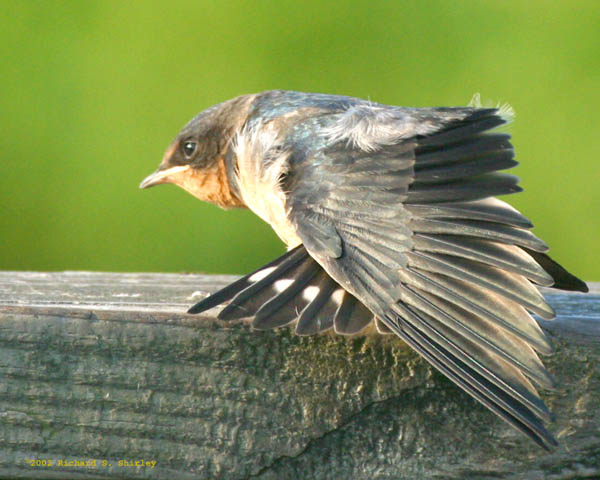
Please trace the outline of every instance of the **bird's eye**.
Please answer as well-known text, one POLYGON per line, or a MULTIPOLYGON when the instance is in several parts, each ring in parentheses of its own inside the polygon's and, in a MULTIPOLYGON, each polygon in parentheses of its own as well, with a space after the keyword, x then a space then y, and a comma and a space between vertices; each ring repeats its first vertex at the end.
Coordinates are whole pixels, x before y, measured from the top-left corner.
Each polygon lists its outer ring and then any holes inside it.
POLYGON ((183 145, 183 151, 185 155, 187 158, 191 158, 194 154, 196 151, 197 147, 197 143, 193 141, 185 141, 183 145))

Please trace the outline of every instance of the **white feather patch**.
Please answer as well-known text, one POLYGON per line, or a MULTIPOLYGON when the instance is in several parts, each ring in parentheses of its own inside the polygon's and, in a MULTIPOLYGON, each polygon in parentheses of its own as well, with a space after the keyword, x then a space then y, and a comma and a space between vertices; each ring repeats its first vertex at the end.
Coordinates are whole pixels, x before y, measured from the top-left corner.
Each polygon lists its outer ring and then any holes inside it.
POLYGON ((320 289, 316 286, 309 286, 304 289, 302 293, 302 298, 305 300, 310 302, 310 301, 314 300, 319 293, 320 289))
POLYGON ((277 268, 275 267, 270 267, 259 271, 250 276, 248 280, 252 282, 257 282, 261 280, 267 276, 271 273, 277 268))
POLYGON ((276 281, 273 285, 275 289, 278 293, 280 293, 287 289, 293 282, 295 280, 291 279, 283 279, 276 281))
POLYGON ((331 298, 335 303, 335 304, 339 306, 342 302, 345 294, 345 290, 338 288, 332 293, 331 298))

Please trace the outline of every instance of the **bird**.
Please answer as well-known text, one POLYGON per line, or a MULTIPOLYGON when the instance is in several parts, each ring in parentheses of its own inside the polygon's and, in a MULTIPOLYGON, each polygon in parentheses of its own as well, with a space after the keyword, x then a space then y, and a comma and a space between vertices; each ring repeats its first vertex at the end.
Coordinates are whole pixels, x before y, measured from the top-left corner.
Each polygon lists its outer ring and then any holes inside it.
POLYGON ((248 208, 269 224, 289 249, 282 256, 193 305, 188 312, 195 315, 226 303, 217 317, 224 320, 247 319, 256 330, 291 326, 299 336, 331 331, 343 335, 357 335, 370 329, 383 334, 395 334, 450 380, 547 451, 559 444, 545 426, 554 418, 537 391, 555 387, 555 382, 538 356, 552 353, 551 343, 533 315, 550 320, 556 315, 537 287, 587 292, 587 285, 548 256, 549 246, 531 232, 532 222, 498 196, 522 191, 516 176, 501 172, 517 165, 510 135, 502 127, 513 119, 511 108, 471 106, 418 108, 387 105, 349 96, 279 90, 239 96, 204 110, 185 125, 167 149, 157 170, 141 182, 140 189, 171 182, 200 199, 225 208, 248 208))

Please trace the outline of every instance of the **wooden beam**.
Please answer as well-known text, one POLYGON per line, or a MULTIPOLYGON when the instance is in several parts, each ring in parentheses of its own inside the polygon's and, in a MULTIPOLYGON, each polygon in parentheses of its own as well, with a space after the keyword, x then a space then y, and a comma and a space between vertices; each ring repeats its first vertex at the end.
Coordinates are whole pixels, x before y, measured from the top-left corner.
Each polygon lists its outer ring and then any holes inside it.
POLYGON ((545 292, 559 316, 552 322, 541 322, 554 340, 557 352, 544 360, 560 387, 543 395, 557 419, 550 427, 561 443, 557 451, 546 453, 475 402, 395 338, 296 337, 287 328, 268 332, 253 331, 243 323, 224 323, 209 315, 191 316, 184 313, 189 305, 226 284, 233 277, 190 275, 1 272, 0 277, 0 478, 21 478, 260 479, 307 478, 547 478, 600 478, 600 288, 594 284, 590 295, 545 292))

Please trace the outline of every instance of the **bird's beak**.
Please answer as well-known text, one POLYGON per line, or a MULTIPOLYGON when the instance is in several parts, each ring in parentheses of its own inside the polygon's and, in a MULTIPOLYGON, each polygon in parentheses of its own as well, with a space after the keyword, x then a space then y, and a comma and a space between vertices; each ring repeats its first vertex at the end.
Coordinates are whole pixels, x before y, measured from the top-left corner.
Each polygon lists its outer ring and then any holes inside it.
POLYGON ((189 169, 191 165, 181 165, 163 169, 159 168, 156 172, 153 173, 148 176, 140 183, 139 188, 142 189, 148 188, 159 184, 166 183, 170 183, 171 181, 170 177, 175 174, 183 172, 189 169))

